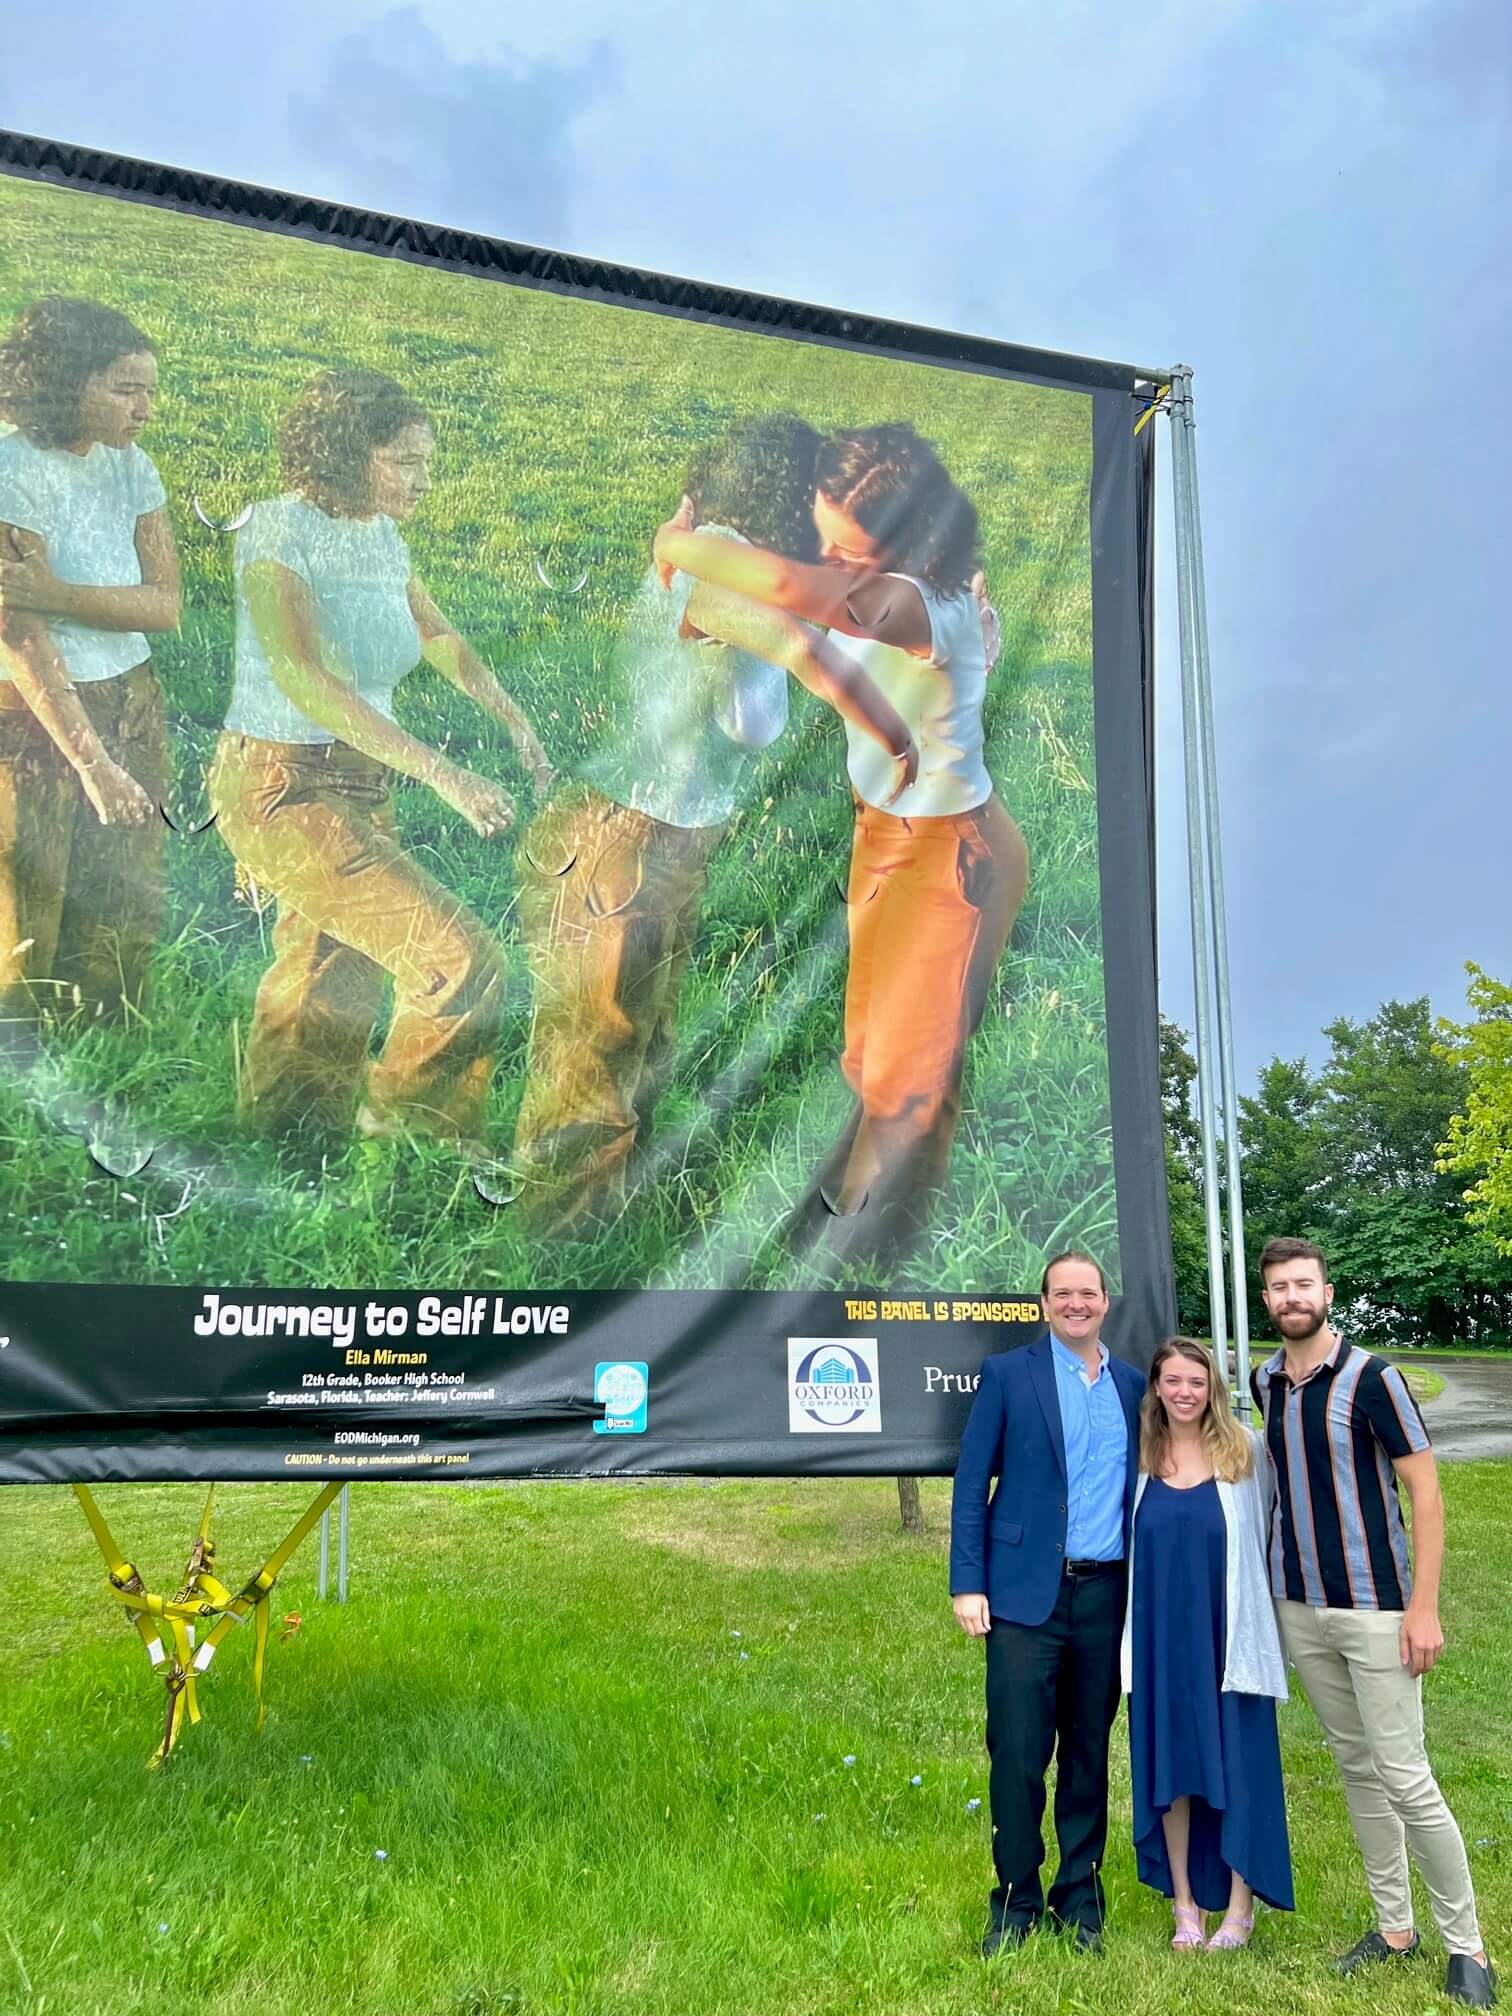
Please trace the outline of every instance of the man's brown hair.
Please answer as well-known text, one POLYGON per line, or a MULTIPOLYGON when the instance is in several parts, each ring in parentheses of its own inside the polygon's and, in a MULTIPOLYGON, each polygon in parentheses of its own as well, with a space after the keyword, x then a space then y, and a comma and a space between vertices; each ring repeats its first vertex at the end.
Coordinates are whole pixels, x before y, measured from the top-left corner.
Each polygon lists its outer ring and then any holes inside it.
POLYGON ((1108 1295, 1107 1281, 1102 1267, 1096 1259, 1079 1249, 1068 1249, 1055 1255, 1046 1265, 1042 1278, 1040 1293, 1042 1301, 1047 1293, 1050 1276, 1055 1267, 1065 1262, 1076 1261, 1091 1266, 1096 1270, 1103 1294, 1108 1295))
POLYGON ((1257 1263, 1262 1286, 1271 1267, 1294 1261, 1311 1260, 1318 1264, 1323 1282, 1327 1283, 1330 1277, 1326 1256, 1318 1245, 1308 1240, 1291 1237, 1279 1237, 1268 1240, 1261 1252, 1257 1263))

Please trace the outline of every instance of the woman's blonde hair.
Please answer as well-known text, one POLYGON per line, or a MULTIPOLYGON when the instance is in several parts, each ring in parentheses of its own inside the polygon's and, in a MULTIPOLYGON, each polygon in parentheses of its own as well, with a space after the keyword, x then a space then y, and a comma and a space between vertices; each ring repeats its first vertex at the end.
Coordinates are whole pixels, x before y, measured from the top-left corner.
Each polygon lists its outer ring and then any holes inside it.
POLYGON ((1157 1393, 1157 1380, 1164 1365, 1176 1356, 1204 1367, 1208 1376, 1208 1397, 1200 1425, 1201 1439, 1216 1478, 1231 1484, 1251 1475, 1253 1445, 1228 1403, 1226 1390, 1210 1350, 1193 1339, 1176 1335, 1162 1343, 1155 1353, 1141 1409, 1140 1436, 1140 1469, 1153 1476, 1163 1472, 1169 1452, 1169 1427, 1165 1408, 1157 1393))

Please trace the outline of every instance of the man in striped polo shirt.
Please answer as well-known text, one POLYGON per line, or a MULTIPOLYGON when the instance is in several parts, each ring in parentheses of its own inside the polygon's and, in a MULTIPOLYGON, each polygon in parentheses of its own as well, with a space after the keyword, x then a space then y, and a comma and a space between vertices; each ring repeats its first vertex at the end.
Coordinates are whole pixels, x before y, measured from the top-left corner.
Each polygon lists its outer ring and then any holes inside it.
POLYGON ((1443 1507, 1429 1437, 1402 1375, 1384 1359, 1346 1343, 1328 1323, 1334 1293, 1321 1249, 1301 1239, 1273 1239, 1259 1256, 1264 1299, 1283 1348, 1255 1371, 1252 1383, 1277 1484, 1270 1547, 1272 1587, 1285 1648, 1336 1757, 1379 1924, 1335 1964, 1345 1974, 1417 1951, 1409 1877, 1409 1847, 1424 1879, 1449 1958, 1445 1991, 1451 2000, 1482 2009, 1495 2005, 1494 1978, 1483 1947, 1464 1842, 1428 1764, 1422 1731, 1421 1680, 1444 1649, 1437 1602, 1444 1540, 1443 1507), (1397 1482, 1405 1483, 1412 1507, 1415 1581, 1397 1482))

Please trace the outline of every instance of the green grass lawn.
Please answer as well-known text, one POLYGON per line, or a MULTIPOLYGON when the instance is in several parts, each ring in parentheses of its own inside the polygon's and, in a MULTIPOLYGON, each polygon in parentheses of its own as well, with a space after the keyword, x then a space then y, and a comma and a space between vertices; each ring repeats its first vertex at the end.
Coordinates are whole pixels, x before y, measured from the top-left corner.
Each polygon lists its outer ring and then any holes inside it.
POLYGON ((1442 1373, 1408 1364, 1402 1367, 1403 1377, 1414 1399, 1422 1406, 1439 1397, 1445 1389, 1446 1382, 1442 1373))
MULTIPOLYGON (((1439 1950, 1384 1981, 1334 1983, 1326 1962, 1366 1925, 1368 1904, 1335 1773, 1307 1707, 1293 1700, 1281 1716, 1301 1908, 1294 1920, 1263 1913, 1251 1952, 1173 1957, 1165 1903, 1137 1887, 1127 1840, 1128 1782, 1122 1723, 1115 1732, 1110 1945, 1098 1962, 1045 1942, 986 1971, 974 1955, 989 1879, 979 1648, 955 1631, 945 1598, 946 1485, 926 1482, 927 1539, 903 1536, 890 1482, 359 1488, 352 1495, 353 1594, 347 1610, 316 1605, 312 1548, 292 1566, 275 1607, 304 1617, 298 1634, 270 1651, 268 1728, 253 1736, 249 1646, 232 1642, 206 1682, 207 1714, 164 1774, 146 1773, 161 1698, 137 1640, 102 1596, 99 1557, 69 1493, 54 1487, 7 1490, 0 1533, 0 2008, 17 2016, 127 2016, 179 2006, 202 2016, 504 2016, 831 2016, 924 2016, 924 2012, 1370 2012, 1415 2016, 1438 2004, 1439 1950)), ((1431 1752, 1469 1844, 1489 1941, 1512 1952, 1512 1699, 1507 1684, 1512 1585, 1512 1463, 1445 1466, 1451 1540, 1445 1606, 1449 1653, 1426 1690, 1431 1752)), ((200 1502, 192 1487, 103 1489, 120 1538, 158 1585, 174 1585, 200 1502)), ((250 1569, 306 1501, 284 1487, 228 1488, 219 1527, 223 1568, 250 1569)))
MULTIPOLYGON (((10 179, 0 183, 0 322, 47 290, 89 295, 127 310, 160 346, 161 402, 144 441, 167 483, 186 574, 182 631, 157 643, 185 824, 205 818, 203 773, 228 701, 233 637, 229 541, 195 521, 191 498, 217 519, 278 491, 278 418, 317 370, 343 362, 394 373, 436 416, 435 487, 405 531, 418 567, 439 602, 532 715, 554 762, 565 771, 618 729, 610 658, 619 623, 695 451, 737 417, 788 406, 820 427, 906 417, 934 439, 982 514, 987 569, 1006 635, 987 707, 989 768, 1030 846, 1031 889, 971 1059, 953 1179, 918 1276, 937 1288, 1033 1289, 1047 1253, 1075 1241, 1112 1258, 1116 1245, 1108 1103, 1091 684, 1091 403, 1089 397, 579 302, 10 179)), ((160 1148, 140 1184, 100 1177, 27 1086, 0 1084, 0 1209, 9 1213, 14 1278, 346 1286, 781 1286, 830 1280, 831 1267, 789 1255, 772 1236, 822 1159, 850 1104, 837 1070, 845 973, 844 883, 852 820, 838 720, 796 689, 791 728, 751 777, 746 802, 714 860, 696 953, 684 987, 676 1067, 657 1119, 658 1163, 613 1238, 545 1251, 477 1198, 436 1151, 384 1156, 339 1148, 321 1164, 236 1138, 232 1083, 273 921, 235 897, 231 856, 214 831, 169 840, 168 917, 149 1018, 121 1033, 73 1030, 59 1067, 82 1092, 118 1101, 123 1134, 160 1148)), ((515 921, 515 845, 478 839, 423 789, 403 787, 397 799, 401 832, 426 865, 501 935, 512 972, 489 1134, 507 1150, 520 1098, 531 997, 515 921)), ((529 796, 508 741, 431 672, 417 672, 400 696, 406 726, 529 796)))

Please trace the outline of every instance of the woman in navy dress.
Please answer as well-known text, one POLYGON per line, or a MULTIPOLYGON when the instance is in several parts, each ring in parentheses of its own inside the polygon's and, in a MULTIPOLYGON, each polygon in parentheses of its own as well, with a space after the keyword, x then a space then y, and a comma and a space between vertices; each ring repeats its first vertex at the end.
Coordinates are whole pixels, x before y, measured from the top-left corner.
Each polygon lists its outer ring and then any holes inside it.
POLYGON ((1274 1704, 1287 1696, 1283 1660, 1270 1595, 1266 1555, 1270 1469, 1259 1437, 1236 1422, 1209 1351, 1189 1339, 1173 1338, 1155 1354, 1142 1411, 1140 1469, 1135 1506, 1123 1659, 1131 1745, 1135 1846, 1140 1879, 1173 1900, 1176 1950, 1242 1948, 1253 1931, 1255 1896, 1279 1909, 1295 1908, 1274 1704), (1211 1940, 1206 1934, 1206 1913, 1226 1913, 1211 1940))

